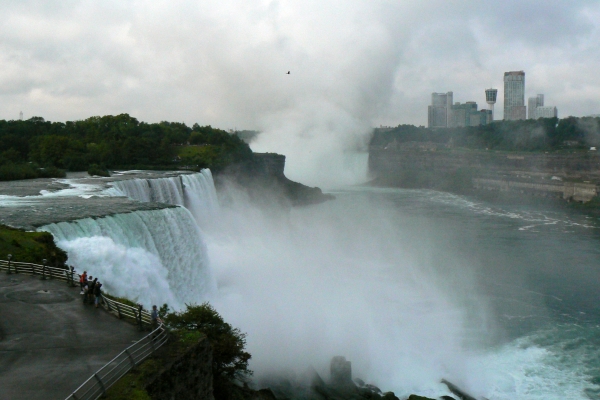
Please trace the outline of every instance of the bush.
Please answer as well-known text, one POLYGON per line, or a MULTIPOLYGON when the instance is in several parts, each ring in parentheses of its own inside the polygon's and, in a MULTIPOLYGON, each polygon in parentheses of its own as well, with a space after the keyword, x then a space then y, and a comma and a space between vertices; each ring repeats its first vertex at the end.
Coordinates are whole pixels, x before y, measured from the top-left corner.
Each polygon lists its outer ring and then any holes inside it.
POLYGON ((234 328, 222 318, 208 302, 201 305, 188 304, 185 311, 167 314, 164 318, 165 324, 171 329, 181 332, 201 332, 206 335, 213 349, 213 362, 212 366, 213 372, 215 399, 222 399, 228 398, 229 389, 233 380, 243 380, 253 373, 248 367, 248 363, 251 356, 248 352, 244 351, 246 343, 246 334, 241 332, 238 328, 234 328))
POLYGON ((102 168, 95 164, 91 164, 87 172, 91 176, 97 175, 96 176, 110 177, 110 173, 106 168, 102 168))

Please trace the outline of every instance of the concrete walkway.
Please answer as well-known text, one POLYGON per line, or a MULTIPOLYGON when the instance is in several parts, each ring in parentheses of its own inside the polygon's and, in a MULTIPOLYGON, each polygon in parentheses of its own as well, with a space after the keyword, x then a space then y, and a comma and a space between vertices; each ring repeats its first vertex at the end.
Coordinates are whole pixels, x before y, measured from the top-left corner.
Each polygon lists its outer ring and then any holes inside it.
POLYGON ((70 288, 64 281, 40 280, 39 276, 0 273, 0 400, 40 399, 63 400, 98 369, 132 343, 145 335, 132 324, 121 321, 99 308, 83 304, 78 288, 70 288))

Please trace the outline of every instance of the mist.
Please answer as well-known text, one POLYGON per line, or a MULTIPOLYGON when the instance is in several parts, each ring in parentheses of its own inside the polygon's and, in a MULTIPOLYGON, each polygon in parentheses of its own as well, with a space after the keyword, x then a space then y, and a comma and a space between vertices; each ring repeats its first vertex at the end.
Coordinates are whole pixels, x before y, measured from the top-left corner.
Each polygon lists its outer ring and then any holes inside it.
POLYGON ((296 208, 286 215, 255 207, 230 187, 228 196, 236 199, 222 208, 218 225, 206 230, 206 239, 211 268, 217 280, 218 295, 210 300, 227 321, 248 334, 248 350, 253 355, 251 365, 257 382, 281 373, 298 377, 312 366, 327 380, 330 358, 341 354, 352 362, 353 376, 400 394, 438 395, 446 390, 438 382, 442 376, 465 383, 475 372, 470 370, 470 352, 479 350, 493 327, 484 299, 473 301, 477 296, 472 269, 455 254, 446 254, 446 264, 440 266, 428 253, 429 246, 439 245, 442 240, 431 226, 414 226, 410 219, 400 215, 390 202, 362 197, 358 204, 354 196, 339 194, 337 200, 316 206, 296 208), (414 233, 426 243, 414 240, 414 233))

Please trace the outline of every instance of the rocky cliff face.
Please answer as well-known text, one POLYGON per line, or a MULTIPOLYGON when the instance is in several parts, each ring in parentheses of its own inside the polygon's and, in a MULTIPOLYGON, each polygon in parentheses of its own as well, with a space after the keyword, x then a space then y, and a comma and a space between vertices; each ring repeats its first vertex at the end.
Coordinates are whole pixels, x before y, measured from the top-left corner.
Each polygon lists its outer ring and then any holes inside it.
POLYGON ((321 189, 317 187, 311 187, 290 180, 284 175, 285 163, 285 156, 273 153, 255 153, 251 161, 232 166, 216 177, 216 184, 223 187, 227 181, 236 183, 245 189, 252 199, 262 202, 266 199, 265 195, 270 198, 267 202, 272 203, 288 204, 294 206, 320 203, 335 198, 328 194, 323 194, 321 189))
POLYGON ((369 155, 369 167, 378 184, 403 187, 419 187, 455 191, 479 189, 515 192, 520 194, 537 195, 586 202, 598 195, 600 180, 600 156, 596 152, 562 153, 512 153, 443 148, 427 146, 413 147, 382 147, 372 146, 369 155))

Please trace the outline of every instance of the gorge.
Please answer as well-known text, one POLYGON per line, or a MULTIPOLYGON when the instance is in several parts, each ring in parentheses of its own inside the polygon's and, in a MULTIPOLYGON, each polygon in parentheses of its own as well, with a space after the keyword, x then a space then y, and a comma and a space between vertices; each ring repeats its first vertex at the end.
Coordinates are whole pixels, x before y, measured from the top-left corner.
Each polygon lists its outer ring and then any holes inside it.
POLYGON ((599 223, 584 216, 543 208, 498 207, 456 195, 436 191, 355 187, 331 188, 325 193, 335 195, 336 200, 300 207, 259 198, 260 186, 250 194, 235 180, 222 179, 216 192, 211 173, 207 169, 199 173, 120 172, 109 178, 76 178, 54 181, 55 190, 28 197, 3 196, 2 218, 53 233, 69 257, 68 263, 101 279, 109 292, 141 301, 146 306, 166 302, 176 309, 189 302, 210 301, 226 320, 247 333, 255 385, 267 387, 274 377, 300 388, 310 365, 325 379, 331 356, 343 355, 352 360, 353 374, 401 397, 416 393, 427 396, 452 395, 440 381, 444 377, 475 396, 493 399, 593 398, 598 389, 596 381, 598 361, 592 350, 597 337, 598 310, 595 304, 598 253, 594 235, 599 223), (116 277, 132 284, 119 286, 116 277), (577 262, 572 263, 575 247, 577 262))

